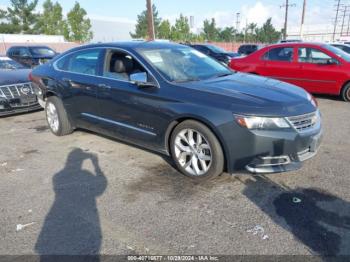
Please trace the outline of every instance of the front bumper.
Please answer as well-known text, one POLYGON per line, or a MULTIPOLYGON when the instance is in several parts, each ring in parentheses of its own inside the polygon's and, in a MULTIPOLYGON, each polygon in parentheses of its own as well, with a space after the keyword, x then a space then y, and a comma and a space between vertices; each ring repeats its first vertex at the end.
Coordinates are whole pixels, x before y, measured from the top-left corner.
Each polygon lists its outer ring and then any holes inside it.
POLYGON ((21 102, 19 99, 14 99, 10 100, 2 99, 0 97, 0 116, 6 116, 16 114, 29 112, 41 109, 41 107, 38 103, 37 101, 34 101, 26 103, 21 102))
POLYGON ((245 169, 252 173, 264 174, 265 173, 275 173, 286 172, 296 170, 302 168, 302 162, 310 159, 316 155, 321 144, 322 138, 322 131, 318 132, 320 133, 301 137, 297 137, 292 144, 291 141, 284 141, 282 146, 282 141, 278 141, 282 147, 280 149, 282 154, 271 156, 267 155, 263 155, 255 157, 250 163, 246 165, 245 169))
POLYGON ((233 132, 227 142, 229 146, 227 150, 228 166, 228 172, 233 173, 238 170, 246 170, 252 173, 262 174, 267 173, 278 173, 296 170, 301 168, 303 162, 315 156, 317 153, 322 141, 323 135, 321 123, 306 132, 299 132, 293 128, 285 130, 257 130, 253 131, 236 125, 233 132))

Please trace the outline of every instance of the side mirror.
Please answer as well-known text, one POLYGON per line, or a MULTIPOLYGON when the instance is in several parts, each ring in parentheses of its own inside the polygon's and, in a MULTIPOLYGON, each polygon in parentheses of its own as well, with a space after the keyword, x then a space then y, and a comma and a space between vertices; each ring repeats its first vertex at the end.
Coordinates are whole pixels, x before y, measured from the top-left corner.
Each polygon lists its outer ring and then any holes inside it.
POLYGON ((157 86, 153 83, 148 81, 147 73, 145 72, 141 72, 139 73, 135 73, 130 75, 130 81, 132 82, 139 87, 153 87, 157 86))

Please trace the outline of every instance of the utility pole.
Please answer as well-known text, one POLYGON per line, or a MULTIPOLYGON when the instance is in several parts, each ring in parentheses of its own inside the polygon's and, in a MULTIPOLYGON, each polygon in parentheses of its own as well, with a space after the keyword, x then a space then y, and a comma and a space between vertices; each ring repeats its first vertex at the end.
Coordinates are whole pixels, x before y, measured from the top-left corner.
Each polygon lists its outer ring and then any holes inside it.
POLYGON ((285 6, 285 19, 284 28, 284 32, 283 37, 285 41, 287 37, 288 18, 288 15, 289 7, 294 7, 297 5, 293 4, 289 4, 289 0, 286 0, 286 4, 279 7, 284 8, 285 6))
POLYGON ((347 10, 348 6, 345 6, 343 11, 344 11, 342 19, 341 35, 342 37, 343 35, 345 22, 345 18, 347 13, 347 10))
POLYGON ((302 16, 301 21, 300 36, 301 40, 303 39, 304 29, 305 18, 306 6, 306 1, 308 0, 304 0, 303 5, 302 16))
POLYGON ((153 13, 152 0, 147 0, 147 12, 148 30, 148 40, 150 41, 154 41, 155 39, 154 21, 153 13))
POLYGON ((334 26, 334 28, 332 40, 334 43, 336 32, 338 20, 338 17, 339 13, 341 0, 335 0, 337 1, 336 14, 334 26))

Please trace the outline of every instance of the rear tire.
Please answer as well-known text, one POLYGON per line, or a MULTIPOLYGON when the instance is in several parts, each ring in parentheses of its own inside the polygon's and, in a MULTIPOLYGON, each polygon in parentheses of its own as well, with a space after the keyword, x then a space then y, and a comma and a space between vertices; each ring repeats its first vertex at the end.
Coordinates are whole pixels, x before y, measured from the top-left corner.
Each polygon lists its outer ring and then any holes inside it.
POLYGON ((181 173, 191 178, 198 180, 204 180, 216 177, 222 174, 224 169, 224 156, 222 148, 218 140, 211 130, 201 123, 192 120, 188 120, 179 124, 173 131, 170 142, 171 154, 176 166, 181 173))
POLYGON ((72 133, 73 129, 68 117, 67 113, 64 107, 62 102, 59 98, 55 96, 52 96, 47 99, 45 107, 45 110, 47 122, 52 133, 57 136, 64 136, 72 133))
POLYGON ((350 83, 347 83, 349 84, 345 85, 343 89, 342 88, 341 96, 344 101, 349 102, 350 102, 350 83))

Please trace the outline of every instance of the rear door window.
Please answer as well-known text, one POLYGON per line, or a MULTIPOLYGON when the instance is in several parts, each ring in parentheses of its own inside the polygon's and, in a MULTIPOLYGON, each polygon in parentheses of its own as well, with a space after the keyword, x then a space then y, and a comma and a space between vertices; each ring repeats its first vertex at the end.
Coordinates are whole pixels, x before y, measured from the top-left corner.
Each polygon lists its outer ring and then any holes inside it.
POLYGON ((102 53, 102 49, 94 49, 92 50, 85 50, 74 53, 72 55, 65 57, 61 59, 56 63, 56 67, 61 70, 70 72, 83 74, 90 75, 99 75, 99 69, 101 58, 102 53))
POLYGON ((264 56, 263 57, 264 60, 271 61, 275 61, 292 62, 293 60, 293 47, 279 47, 277 48, 273 48, 266 52, 264 56))

